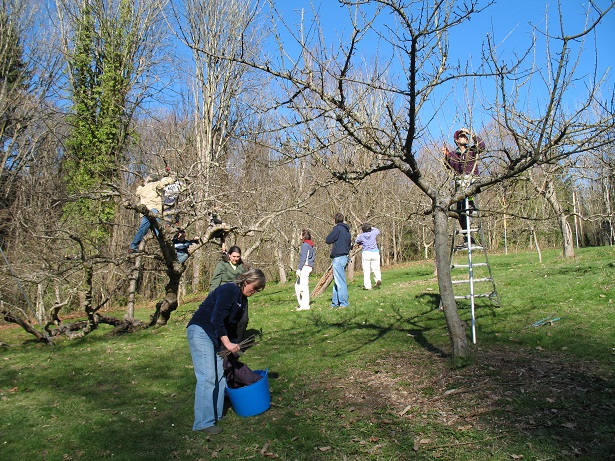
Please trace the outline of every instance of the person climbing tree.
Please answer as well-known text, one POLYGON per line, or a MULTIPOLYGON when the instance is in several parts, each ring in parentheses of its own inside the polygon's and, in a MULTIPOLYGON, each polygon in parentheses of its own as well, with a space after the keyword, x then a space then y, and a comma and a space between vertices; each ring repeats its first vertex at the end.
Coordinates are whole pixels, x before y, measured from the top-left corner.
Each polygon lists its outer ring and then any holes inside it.
MULTIPOLYGON (((162 189, 167 185, 175 181, 172 177, 166 176, 159 180, 153 175, 149 175, 143 180, 137 188, 135 194, 139 199, 139 203, 147 208, 153 214, 158 215, 163 208, 162 189)), ((134 253, 139 252, 139 245, 147 233, 151 226, 149 219, 144 215, 141 220, 140 225, 129 247, 129 253, 134 253)))

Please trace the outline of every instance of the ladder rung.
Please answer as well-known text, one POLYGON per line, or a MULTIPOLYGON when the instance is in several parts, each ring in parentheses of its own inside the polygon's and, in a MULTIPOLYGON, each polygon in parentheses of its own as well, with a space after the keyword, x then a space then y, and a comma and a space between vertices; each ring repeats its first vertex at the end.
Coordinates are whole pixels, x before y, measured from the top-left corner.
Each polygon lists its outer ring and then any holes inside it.
MULTIPOLYGON (((468 233, 468 230, 467 230, 459 229, 461 230, 456 230, 456 233, 459 235, 464 235, 468 233)), ((470 228, 469 233, 476 232, 480 231, 479 230, 478 228, 470 228)))
MULTIPOLYGON (((480 220, 473 223, 468 220, 468 229, 462 229, 456 228, 453 232, 451 245, 450 264, 450 269, 464 269, 469 271, 467 280, 451 280, 454 287, 463 285, 472 288, 471 283, 483 284, 481 290, 486 289, 492 289, 493 291, 489 293, 454 295, 454 299, 459 300, 473 300, 479 298, 488 298, 499 304, 495 283, 492 277, 490 265, 487 256, 487 247, 483 245, 483 237, 480 220), (453 264, 453 255, 458 252, 464 252, 468 253, 468 264, 453 264), (475 278, 472 269, 474 267, 488 267, 488 277, 475 278), (454 241, 457 235, 463 235, 464 244, 455 246, 454 241), (476 251, 478 262, 473 262, 471 256, 473 251, 476 251), (485 286, 484 283, 491 283, 491 286, 485 286), (477 239, 473 238, 475 233, 478 234, 477 239), (480 241, 475 244, 474 240, 480 241), (483 258, 480 257, 484 254, 483 258)), ((463 288, 464 289, 455 288, 455 290, 466 291, 466 292, 471 290, 463 288)), ((479 275, 485 275, 484 269, 479 275)), ((468 216, 472 216, 471 210, 468 216)), ((466 209, 468 203, 466 200, 466 209)))
MULTIPOLYGON (((486 282, 492 282, 492 278, 474 278, 473 280, 475 283, 486 282)), ((471 281, 468 279, 464 280, 456 280, 452 281, 453 284, 457 284, 468 283, 471 281)))
MULTIPOLYGON (((456 251, 467 251, 467 246, 461 245, 457 246, 455 246, 454 249, 456 251)), ((479 245, 474 244, 469 248, 472 250, 482 250, 483 248, 483 247, 479 245)))
MULTIPOLYGON (((491 293, 479 294, 474 294, 473 298, 484 298, 491 297, 496 293, 492 292, 491 293)), ((454 299, 471 299, 472 296, 468 295, 459 295, 454 297, 456 298, 454 299)))
MULTIPOLYGON (((467 264, 463 265, 457 264, 453 264, 455 265, 451 265, 451 268, 467 268, 471 267, 467 264)), ((480 263, 473 263, 472 266, 475 267, 487 266, 488 265, 486 262, 482 262, 480 263)))

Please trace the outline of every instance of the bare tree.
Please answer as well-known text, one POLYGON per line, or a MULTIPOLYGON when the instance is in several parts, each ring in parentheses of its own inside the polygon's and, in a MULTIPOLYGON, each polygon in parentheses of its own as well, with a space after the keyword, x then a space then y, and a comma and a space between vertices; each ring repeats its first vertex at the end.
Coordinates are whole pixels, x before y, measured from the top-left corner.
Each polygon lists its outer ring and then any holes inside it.
MULTIPOLYGON (((296 121, 310 126, 310 154, 327 166, 337 179, 347 181, 357 181, 371 175, 394 169, 402 171, 431 202, 427 212, 432 214, 439 290, 451 342, 453 362, 458 365, 468 362, 470 354, 465 325, 458 313, 451 284, 447 227, 450 206, 458 200, 516 176, 534 166, 585 152, 605 143, 605 132, 613 123, 613 113, 608 113, 601 119, 590 119, 588 108, 596 98, 599 81, 593 81, 585 100, 572 109, 565 108, 562 101, 573 88, 575 62, 571 57, 571 47, 598 27, 604 15, 613 8, 612 2, 603 10, 589 9, 587 26, 574 36, 565 32, 562 19, 559 33, 545 35, 549 47, 548 66, 526 61, 527 55, 502 64, 494 43, 490 42, 483 62, 476 72, 449 62, 451 51, 448 33, 482 11, 477 1, 447 2, 414 1, 409 3, 396 0, 364 1, 340 0, 340 4, 349 7, 352 27, 347 39, 336 47, 324 46, 321 31, 317 29, 314 42, 300 33, 296 33, 294 46, 299 48, 298 57, 290 59, 291 53, 282 47, 280 54, 283 59, 260 62, 236 58, 277 78, 289 92, 286 100, 279 102, 291 111, 296 121), (496 83, 498 93, 494 103, 484 108, 503 131, 514 140, 515 150, 506 149, 494 138, 489 140, 492 149, 504 155, 484 158, 490 168, 478 181, 456 192, 442 186, 442 175, 429 178, 425 167, 434 161, 420 154, 431 144, 427 130, 434 108, 440 107, 438 90, 453 82, 471 82, 478 80, 496 83), (387 60, 382 68, 375 61, 362 72, 357 71, 356 55, 362 41, 380 39, 381 49, 388 43, 393 57, 399 56, 404 74, 397 80, 388 78, 385 69, 390 68, 392 60, 387 60), (529 83, 521 78, 528 75, 542 76, 547 103, 537 111, 529 112, 521 99, 529 83), (344 142, 362 149, 371 154, 370 164, 355 165, 353 155, 335 155, 344 142), (378 21, 384 13, 388 19, 378 21)), ((282 28, 294 30, 282 21, 282 28)))
MULTIPOLYGON (((37 237, 57 241, 56 250, 60 247, 64 249, 46 269, 47 279, 70 280, 63 272, 69 264, 73 282, 78 281, 80 303, 89 319, 77 328, 83 333, 91 332, 100 323, 119 325, 122 321, 98 316, 96 312, 108 302, 108 297, 95 302, 96 279, 112 273, 124 258, 114 259, 108 244, 115 243, 109 231, 101 238, 101 229, 111 230, 112 224, 109 216, 118 209, 123 177, 120 173, 131 136, 130 131, 138 110, 152 88, 153 67, 159 62, 159 51, 163 42, 161 13, 166 2, 94 1, 69 1, 56 2, 57 24, 65 59, 68 78, 55 83, 58 90, 66 90, 61 84, 68 84, 66 97, 73 102, 68 119, 73 122, 70 127, 53 134, 65 142, 72 134, 71 141, 56 151, 65 153, 63 160, 72 167, 65 171, 59 170, 59 178, 73 176, 68 188, 56 188, 57 199, 54 205, 56 210, 72 205, 87 202, 95 213, 77 212, 82 219, 60 219, 51 227, 48 222, 37 237), (81 279, 74 274, 81 270, 81 279), (65 261, 60 263, 63 254, 65 261)), ((52 334, 62 334, 72 328, 56 328, 52 334)))
POLYGON ((9 2, 3 2, 0 8, 0 137, 1 144, 0 195, 0 214, 3 218, 0 227, 6 223, 5 211, 11 204, 19 187, 20 175, 25 167, 35 158, 38 147, 44 142, 45 133, 41 128, 45 123, 48 112, 40 109, 46 104, 52 84, 57 78, 61 67, 58 54, 52 50, 53 37, 45 20, 45 13, 39 2, 28 0, 16 0, 9 2))
MULTIPOLYGON (((229 198, 225 184, 227 180, 225 169, 229 153, 233 148, 233 140, 238 138, 250 123, 255 107, 254 81, 247 66, 217 56, 252 56, 259 51, 262 32, 256 20, 256 11, 252 3, 233 0, 203 2, 194 0, 184 0, 173 7, 174 27, 178 37, 190 49, 194 70, 185 69, 191 76, 190 112, 193 117, 194 156, 191 187, 194 195, 195 216, 201 218, 195 223, 195 232, 202 233, 207 227, 207 216, 211 214, 232 215, 234 210, 229 209, 229 198)), ((195 258, 193 274, 193 285, 199 286, 203 264, 202 254, 197 254, 195 258)))
POLYGON ((534 172, 530 171, 529 177, 535 189, 549 204, 557 218, 562 237, 563 256, 567 258, 574 257, 574 242, 572 229, 568 220, 568 215, 571 214, 564 206, 558 195, 556 184, 559 176, 556 171, 562 169, 561 165, 557 165, 554 169, 552 165, 544 165, 541 169, 541 173, 540 177, 534 172))

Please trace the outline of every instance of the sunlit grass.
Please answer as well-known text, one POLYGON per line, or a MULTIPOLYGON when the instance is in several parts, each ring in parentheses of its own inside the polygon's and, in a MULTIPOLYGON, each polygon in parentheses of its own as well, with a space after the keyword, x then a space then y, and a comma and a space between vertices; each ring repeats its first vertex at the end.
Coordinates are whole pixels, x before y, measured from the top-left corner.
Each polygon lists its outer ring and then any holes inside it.
MULTIPOLYGON (((269 368, 272 409, 254 418, 239 418, 231 409, 221 424, 225 431, 217 438, 191 432, 194 379, 184 326, 201 299, 180 306, 168 325, 118 337, 108 336, 110 329, 104 327, 82 340, 56 340, 53 347, 30 343, 27 336, 14 328, 0 330, 1 339, 13 346, 0 350, 0 459, 165 460, 258 459, 313 460, 404 460, 408 459, 503 460, 515 455, 530 459, 562 459, 579 447, 605 456, 614 445, 609 435, 615 429, 606 412, 612 403, 615 336, 615 267, 612 248, 580 249, 573 261, 563 260, 556 251, 544 252, 541 264, 535 254, 490 255, 501 303, 500 308, 485 300, 477 300, 477 350, 525 354, 531 371, 532 355, 589 367, 596 376, 579 373, 580 387, 595 390, 568 402, 559 395, 543 395, 521 383, 499 379, 507 366, 477 364, 461 372, 446 369, 449 340, 442 313, 438 309, 437 285, 431 260, 385 270, 381 290, 362 291, 360 271, 350 285, 350 308, 330 310, 330 290, 314 300, 310 311, 296 312, 293 284, 273 285, 250 299, 250 330, 263 333, 257 344, 242 359, 253 369, 269 368), (504 396, 494 408, 473 412, 459 396, 443 397, 445 390, 471 388, 472 375, 481 371, 480 385, 504 396), (568 443, 564 443, 567 419, 546 427, 536 414, 566 413, 572 405, 584 405, 590 416, 577 421, 568 443), (527 419, 539 426, 531 442, 516 426, 527 419), (531 325, 552 315, 560 320, 538 327, 531 325)), ((460 304, 461 316, 470 324, 470 310, 460 304)), ((151 307, 138 310, 145 319, 151 307)))

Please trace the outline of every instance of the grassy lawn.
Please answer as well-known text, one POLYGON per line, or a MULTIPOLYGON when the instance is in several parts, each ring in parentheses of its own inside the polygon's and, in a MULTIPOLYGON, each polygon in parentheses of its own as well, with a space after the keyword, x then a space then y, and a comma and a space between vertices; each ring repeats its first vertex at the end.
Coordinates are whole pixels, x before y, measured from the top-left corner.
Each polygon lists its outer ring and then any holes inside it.
MULTIPOLYGON (((311 311, 296 312, 293 284, 273 285, 250 299, 250 329, 263 332, 259 343, 244 355, 243 361, 253 369, 269 369, 272 409, 253 418, 241 418, 230 409, 221 424, 225 431, 216 437, 191 432, 194 380, 184 327, 203 296, 182 305, 166 326, 117 337, 107 335, 111 329, 105 327, 81 340, 56 340, 53 347, 30 343, 27 336, 15 327, 0 328, 0 339, 12 346, 0 349, 0 460, 217 460, 270 459, 291 460, 560 460, 564 459, 615 460, 615 251, 609 247, 577 250, 577 257, 567 262, 555 251, 544 252, 541 264, 534 253, 489 256, 502 307, 485 300, 477 300, 477 340, 474 365, 456 371, 448 367, 449 341, 442 312, 438 310, 437 286, 431 261, 384 270, 381 290, 363 291, 360 271, 350 285, 350 308, 330 310, 330 290, 314 300, 311 311), (553 323, 531 326, 544 318, 559 318, 553 323)), ((470 309, 461 303, 462 316, 470 323, 470 309)), ((151 310, 150 306, 137 312, 145 321, 151 310)))

